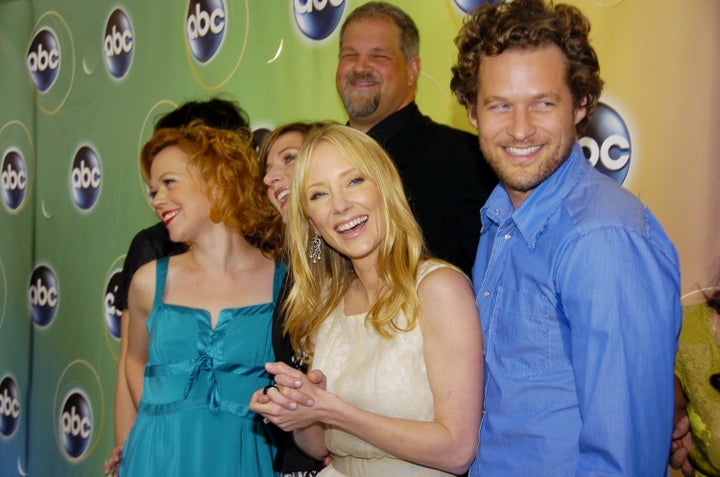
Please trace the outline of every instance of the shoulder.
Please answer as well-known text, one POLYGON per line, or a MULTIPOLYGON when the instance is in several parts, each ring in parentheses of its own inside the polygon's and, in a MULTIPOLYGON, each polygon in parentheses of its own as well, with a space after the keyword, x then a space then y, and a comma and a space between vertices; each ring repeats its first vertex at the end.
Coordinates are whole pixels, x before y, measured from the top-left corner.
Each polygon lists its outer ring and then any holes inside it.
POLYGON ((470 282, 467 276, 458 269, 450 264, 436 259, 430 259, 421 263, 418 269, 418 274, 417 278, 418 286, 418 293, 422 302, 423 297, 437 297, 442 298, 451 297, 455 297, 468 291, 472 292, 470 282))
POLYGON ((713 327, 711 322, 713 310, 704 302, 700 302, 692 305, 684 306, 682 310, 682 329, 680 337, 681 343, 687 340, 691 337, 697 335, 697 333, 710 335, 713 331, 713 327))
POLYGON ((153 260, 139 267, 132 278, 131 285, 131 290, 147 289, 151 284, 153 287, 156 280, 157 260, 153 260))
POLYGON ((422 116, 419 125, 426 134, 430 134, 432 137, 425 137, 426 140, 433 141, 442 140, 453 141, 457 147, 467 147, 472 146, 473 151, 479 153, 479 147, 476 135, 470 132, 459 129, 445 124, 439 123, 427 116, 422 116))
POLYGON ((631 193, 618 184, 614 180, 591 168, 563 202, 564 209, 580 234, 587 233, 600 228, 614 227, 637 233, 644 236, 648 233, 650 217, 649 211, 641 201, 631 193))

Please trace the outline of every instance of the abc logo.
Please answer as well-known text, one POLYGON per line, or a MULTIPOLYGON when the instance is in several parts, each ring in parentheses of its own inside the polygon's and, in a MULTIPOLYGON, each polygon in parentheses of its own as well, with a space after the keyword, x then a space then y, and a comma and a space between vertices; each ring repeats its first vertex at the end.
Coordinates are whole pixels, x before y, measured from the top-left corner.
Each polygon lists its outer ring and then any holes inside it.
POLYGON ((26 59, 27 67, 37 90, 42 93, 46 92, 53 84, 56 80, 60 64, 61 55, 59 43, 54 33, 48 29, 42 29, 34 37, 29 48, 26 59))
POLYGON ((92 208, 96 201, 100 192, 101 180, 101 172, 99 160, 94 150, 87 146, 83 146, 77 151, 72 165, 71 178, 71 187, 73 198, 78 207, 84 210, 92 208))
POLYGON ((480 6, 484 4, 492 4, 499 3, 503 0, 454 0, 454 3, 464 12, 468 13, 480 6))
POLYGON ((115 270, 107 283, 104 300, 104 313, 106 325, 110 333, 117 338, 120 339, 120 326, 122 311, 115 306, 115 297, 122 278, 121 270, 115 270))
POLYGON ((0 383, 0 434, 6 437, 10 436, 14 433, 18 426, 20 414, 20 403, 18 387, 16 383, 11 377, 7 376, 0 383))
POLYGON ((116 9, 112 13, 106 25, 103 48, 106 66, 111 75, 116 78, 120 78, 124 77, 128 70, 131 62, 133 49, 133 32, 131 23, 126 13, 120 9, 116 9))
POLYGON ((584 136, 579 142, 583 148, 584 155, 596 169, 611 177, 621 185, 624 181, 629 171, 631 156, 631 144, 629 132, 624 122, 618 113, 603 103, 598 103, 592 119, 588 126, 584 136))
POLYGON ((200 63, 205 63, 212 59, 219 49, 224 37, 226 20, 226 10, 224 0, 190 0, 188 10, 186 24, 186 36, 193 55, 200 63))
POLYGON ((11 210, 17 210, 25 200, 27 188, 27 172, 24 159, 20 151, 13 148, 6 151, 2 160, 1 173, 2 197, 7 207, 11 210))
POLYGON ((92 435, 93 425, 92 412, 89 401, 83 392, 79 390, 75 390, 68 395, 62 407, 59 425, 61 440, 65 451, 69 457, 76 459, 82 456, 88 448, 92 435))
POLYGON ((296 22, 301 32, 309 38, 315 40, 321 40, 327 38, 335 29, 339 23, 344 9, 344 0, 293 0, 293 9, 296 22))
POLYGON ((58 283, 54 272, 47 266, 42 265, 35 268, 32 274, 28 292, 28 296, 31 308, 33 321, 38 325, 44 327, 48 325, 53 319, 57 310, 59 299, 58 283))

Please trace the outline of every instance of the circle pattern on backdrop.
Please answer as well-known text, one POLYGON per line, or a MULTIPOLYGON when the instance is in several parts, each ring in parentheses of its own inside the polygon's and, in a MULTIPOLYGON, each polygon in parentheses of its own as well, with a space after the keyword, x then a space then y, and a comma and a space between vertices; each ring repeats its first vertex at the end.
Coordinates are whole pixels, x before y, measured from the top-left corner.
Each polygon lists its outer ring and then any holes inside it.
POLYGON ((10 214, 17 214, 24 209, 33 190, 34 168, 34 146, 32 136, 27 126, 19 120, 13 120, 4 124, 0 129, 0 150, 2 154, 0 161, 3 161, 7 151, 13 150, 20 151, 21 155, 24 160, 25 173, 26 177, 25 192, 21 203, 16 207, 11 207, 2 199, 3 206, 10 214))
POLYGON ((65 459, 73 463, 81 462, 93 453, 99 442, 103 431, 105 415, 105 406, 103 389, 99 375, 94 367, 86 360, 78 359, 69 363, 61 373, 57 383, 53 399, 53 434, 56 438, 58 448, 65 459), (62 431, 58 426, 60 419, 60 412, 67 398, 74 394, 79 394, 85 397, 90 408, 99 409, 99 417, 93 417, 92 432, 88 445, 78 457, 69 455, 61 438, 62 431))
POLYGON ((56 11, 46 11, 37 21, 32 31, 34 32, 25 51, 29 51, 36 33, 44 29, 51 29, 57 36, 57 40, 63 52, 60 62, 58 73, 51 88, 43 93, 39 94, 36 88, 32 88, 37 107, 47 115, 53 115, 60 110, 68 98, 74 84, 75 72, 75 51, 72 33, 64 18, 56 11), (69 55, 70 64, 65 67, 63 65, 69 55), (68 45, 66 48, 61 45, 68 45))

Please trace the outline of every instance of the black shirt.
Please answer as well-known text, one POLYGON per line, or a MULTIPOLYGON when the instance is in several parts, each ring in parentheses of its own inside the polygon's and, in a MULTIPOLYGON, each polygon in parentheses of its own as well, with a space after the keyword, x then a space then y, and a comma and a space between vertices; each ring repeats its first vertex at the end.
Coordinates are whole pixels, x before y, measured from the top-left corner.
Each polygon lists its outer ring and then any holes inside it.
POLYGON ((470 275, 476 252, 481 228, 480 209, 497 183, 497 177, 484 160, 480 151, 477 136, 448 126, 436 123, 419 111, 414 102, 392 114, 373 127, 368 133, 388 152, 398 169, 410 206, 421 228, 430 253, 457 266, 470 275))
POLYGON ((169 235, 164 223, 159 222, 154 225, 138 232, 132 240, 125 259, 118 288, 115 297, 114 305, 119 309, 124 310, 128 308, 128 290, 134 273, 143 265, 159 258, 184 252, 187 248, 184 243, 177 243, 170 241, 169 235))

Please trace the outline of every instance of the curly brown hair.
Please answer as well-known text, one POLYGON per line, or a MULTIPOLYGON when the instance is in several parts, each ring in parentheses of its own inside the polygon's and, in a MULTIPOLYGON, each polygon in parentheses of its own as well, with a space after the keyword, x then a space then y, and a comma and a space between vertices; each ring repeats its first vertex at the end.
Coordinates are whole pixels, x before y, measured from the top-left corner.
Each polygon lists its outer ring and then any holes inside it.
POLYGON ((150 169, 155 156, 164 149, 171 146, 179 147, 189 158, 188 164, 192 166, 206 186, 205 193, 211 203, 210 218, 214 223, 222 223, 228 227, 236 229, 253 245, 258 247, 268 256, 277 259, 282 251, 282 237, 280 231, 271 226, 277 213, 265 198, 265 190, 260 179, 260 168, 256 158, 256 154, 250 135, 242 135, 232 131, 217 129, 206 126, 200 121, 193 121, 189 125, 178 128, 163 128, 157 129, 141 151, 140 164, 142 174, 147 182, 150 177, 150 169))
POLYGON ((471 109, 476 107, 479 84, 479 71, 482 56, 497 56, 510 49, 531 49, 553 44, 558 46, 564 54, 567 71, 567 81, 576 107, 584 104, 587 114, 576 126, 578 136, 582 135, 593 114, 603 87, 597 56, 589 41, 590 22, 576 7, 563 4, 554 5, 551 0, 514 0, 510 2, 482 5, 469 16, 455 39, 458 50, 457 62, 452 68, 451 89, 461 104, 471 109))

